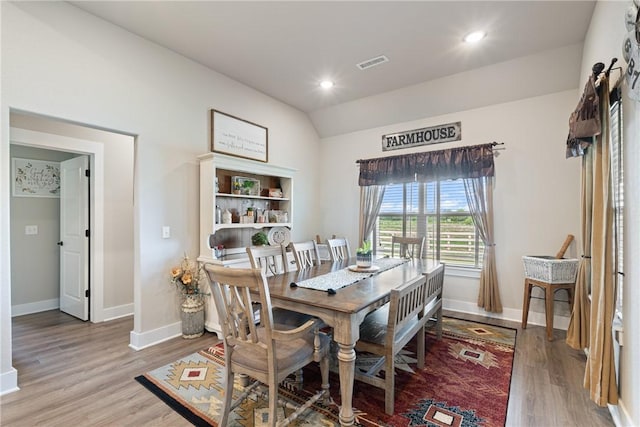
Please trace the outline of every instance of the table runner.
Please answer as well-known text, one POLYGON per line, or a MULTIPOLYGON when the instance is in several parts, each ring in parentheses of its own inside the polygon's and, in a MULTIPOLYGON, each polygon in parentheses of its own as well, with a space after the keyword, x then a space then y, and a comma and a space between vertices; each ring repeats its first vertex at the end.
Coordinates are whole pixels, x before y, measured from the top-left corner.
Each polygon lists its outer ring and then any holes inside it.
POLYGON ((378 258, 373 261, 373 265, 380 267, 378 270, 367 272, 360 272, 352 271, 346 268, 294 283, 296 286, 311 289, 325 291, 333 291, 353 284, 357 282, 382 272, 400 265, 408 261, 408 259, 386 258, 378 258))

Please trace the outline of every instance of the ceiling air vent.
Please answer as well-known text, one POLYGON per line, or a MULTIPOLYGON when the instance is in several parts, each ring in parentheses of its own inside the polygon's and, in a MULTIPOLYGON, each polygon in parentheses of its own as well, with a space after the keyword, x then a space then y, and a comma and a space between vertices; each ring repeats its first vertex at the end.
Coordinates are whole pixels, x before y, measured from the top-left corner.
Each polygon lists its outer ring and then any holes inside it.
POLYGON ((358 64, 357 63, 357 67, 361 70, 364 70, 381 64, 389 61, 389 60, 386 56, 382 55, 362 62, 358 64))

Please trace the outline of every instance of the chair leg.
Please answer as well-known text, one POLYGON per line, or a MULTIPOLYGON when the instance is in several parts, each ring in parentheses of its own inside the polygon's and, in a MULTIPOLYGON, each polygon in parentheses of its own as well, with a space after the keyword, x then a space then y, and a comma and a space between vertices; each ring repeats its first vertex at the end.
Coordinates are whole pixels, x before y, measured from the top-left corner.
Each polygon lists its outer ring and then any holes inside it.
POLYGON ((219 426, 226 426, 228 422, 228 419, 232 402, 233 393, 234 387, 234 374, 227 364, 227 374, 225 394, 223 402, 222 414, 219 426))
POLYGON ((416 355, 417 361, 417 367, 420 369, 424 369, 426 351, 425 353, 425 335, 426 331, 424 326, 418 331, 417 336, 417 351, 416 355))
MULTIPOLYGON (((277 427, 277 414, 278 392, 278 384, 274 378, 270 378, 268 386, 269 388, 269 407, 268 417, 269 415, 268 425, 271 427, 277 427)), ((222 426, 227 424, 221 424, 222 426)))
POLYGON ((523 303, 522 322, 522 329, 526 329, 528 318, 528 314, 530 303, 530 297, 531 293, 532 285, 526 278, 525 280, 524 285, 524 299, 523 303))
POLYGON ((546 332, 548 341, 553 341, 553 331, 554 309, 554 292, 553 287, 550 285, 546 287, 545 294, 545 301, 546 323, 546 332))
POLYGON ((297 390, 301 390, 303 387, 304 380, 303 379, 303 371, 304 370, 300 369, 299 370, 295 372, 295 386, 297 390))
POLYGON ((330 372, 329 363, 329 354, 328 354, 319 361, 322 383, 321 387, 324 393, 323 399, 323 403, 328 404, 330 400, 329 383, 329 370, 330 372))
POLYGON ((436 331, 438 340, 442 339, 442 305, 440 305, 440 307, 437 311, 436 331))
POLYGON ((386 356, 385 367, 385 381, 386 385, 385 392, 385 412, 389 415, 393 415, 394 411, 395 385, 395 371, 394 367, 395 355, 393 354, 389 354, 386 356))

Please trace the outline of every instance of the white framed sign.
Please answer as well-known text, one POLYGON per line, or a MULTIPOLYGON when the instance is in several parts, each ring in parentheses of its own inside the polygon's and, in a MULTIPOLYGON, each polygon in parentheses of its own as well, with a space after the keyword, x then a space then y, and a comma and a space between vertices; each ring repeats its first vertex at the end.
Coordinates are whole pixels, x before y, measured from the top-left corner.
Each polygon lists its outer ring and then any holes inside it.
POLYGON ((382 151, 388 151, 413 147, 418 146, 448 142, 461 140, 461 122, 455 122, 446 124, 396 133, 382 136, 382 151))
POLYGON ((268 162, 268 128, 259 125, 216 110, 211 110, 211 120, 212 132, 211 151, 264 162, 268 162))
POLYGON ((60 198, 60 162, 35 160, 18 158, 13 158, 12 167, 12 182, 13 196, 20 197, 41 197, 60 198))

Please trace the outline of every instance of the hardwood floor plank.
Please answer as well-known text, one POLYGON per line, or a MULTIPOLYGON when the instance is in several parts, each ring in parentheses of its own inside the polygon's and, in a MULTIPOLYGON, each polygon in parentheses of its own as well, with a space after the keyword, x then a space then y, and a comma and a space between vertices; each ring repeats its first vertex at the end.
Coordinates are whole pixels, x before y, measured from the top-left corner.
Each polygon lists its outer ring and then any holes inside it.
MULTIPOLYGON (((219 342, 214 334, 207 333, 202 337, 191 340, 176 338, 143 350, 135 351, 129 347, 129 334, 133 327, 133 319, 129 317, 100 324, 85 323, 57 310, 13 318, 13 365, 19 372, 19 391, 0 397, 0 425, 9 427, 56 426, 82 427, 87 426, 190 426, 188 422, 134 380, 136 376, 219 342)), ((583 353, 572 349, 564 343, 565 331, 554 330, 554 341, 547 342, 544 327, 529 326, 526 330, 519 329, 519 324, 486 317, 445 311, 445 315, 515 328, 518 332, 506 425, 522 427, 588 426, 597 427, 614 425, 607 409, 598 407, 589 400, 588 392, 582 386, 586 359, 583 353)))

